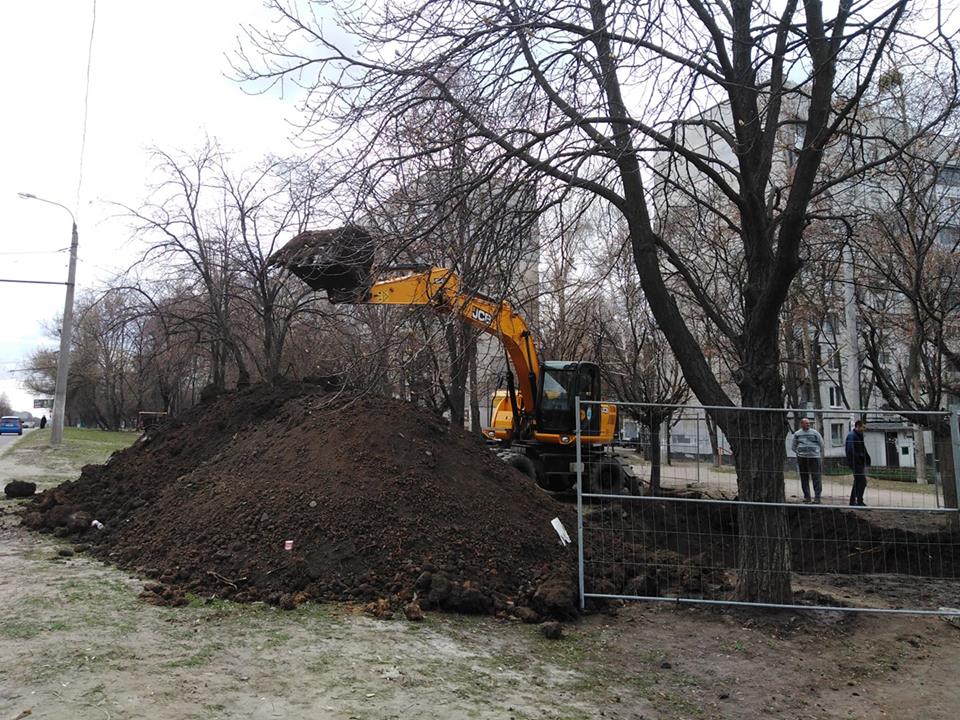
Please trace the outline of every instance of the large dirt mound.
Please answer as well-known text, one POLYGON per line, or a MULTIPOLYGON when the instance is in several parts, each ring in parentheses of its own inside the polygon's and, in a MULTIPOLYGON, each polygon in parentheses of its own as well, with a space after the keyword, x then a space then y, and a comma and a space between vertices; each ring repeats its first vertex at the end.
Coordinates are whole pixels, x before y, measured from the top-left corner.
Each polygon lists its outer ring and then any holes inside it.
MULTIPOLYGON (((403 402, 382 398, 344 399, 315 387, 293 383, 274 387, 261 386, 223 396, 160 428, 102 466, 86 466, 80 478, 43 494, 26 511, 27 525, 73 537, 99 556, 188 591, 238 599, 290 603, 290 597, 374 602, 393 608, 416 597, 423 606, 484 614, 531 602, 544 579, 574 576, 575 549, 561 547, 549 521, 558 515, 572 531, 576 519, 565 508, 490 453, 479 439, 403 402)), ((537 596, 545 611, 550 601, 537 596)))

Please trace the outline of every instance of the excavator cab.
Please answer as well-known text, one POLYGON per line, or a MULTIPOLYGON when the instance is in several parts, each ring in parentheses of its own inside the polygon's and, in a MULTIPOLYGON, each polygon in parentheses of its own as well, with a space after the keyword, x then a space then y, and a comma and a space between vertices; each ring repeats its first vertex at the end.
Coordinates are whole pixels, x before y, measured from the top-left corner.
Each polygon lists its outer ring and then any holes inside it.
MULTIPOLYGON (((539 400, 537 404, 537 430, 542 433, 561 434, 574 434, 576 429, 575 399, 578 395, 582 401, 600 400, 600 367, 594 363, 579 361, 547 361, 542 364, 539 385, 539 400)), ((599 407, 592 405, 582 405, 581 410, 581 432, 585 435, 596 435, 600 428, 600 416, 599 407)))

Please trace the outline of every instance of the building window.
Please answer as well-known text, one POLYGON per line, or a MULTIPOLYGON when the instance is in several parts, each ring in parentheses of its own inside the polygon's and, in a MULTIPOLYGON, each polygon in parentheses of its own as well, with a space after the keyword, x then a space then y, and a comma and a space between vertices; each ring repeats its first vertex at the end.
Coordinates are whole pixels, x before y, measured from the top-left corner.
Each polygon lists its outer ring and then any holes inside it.
POLYGON ((830 356, 829 361, 829 365, 831 369, 836 370, 841 370, 841 358, 839 350, 834 352, 830 356))
POLYGON ((942 226, 939 230, 936 236, 936 240, 941 247, 951 250, 955 250, 960 244, 960 228, 953 226, 942 226))
POLYGON ((878 357, 879 363, 885 366, 891 364, 891 354, 887 351, 880 351, 878 357))
POLYGON ((949 186, 960 186, 960 167, 952 166, 944 166, 941 171, 938 179, 941 184, 949 186))
POLYGON ((824 317, 822 325, 822 330, 825 335, 832 335, 838 331, 841 326, 838 315, 832 311, 824 317))
POLYGON ((829 388, 829 406, 835 408, 839 408, 843 406, 842 397, 842 391, 840 387, 836 385, 834 385, 829 388))
POLYGON ((844 427, 843 423, 830 423, 830 429, 831 445, 834 447, 841 447, 844 443, 844 427))

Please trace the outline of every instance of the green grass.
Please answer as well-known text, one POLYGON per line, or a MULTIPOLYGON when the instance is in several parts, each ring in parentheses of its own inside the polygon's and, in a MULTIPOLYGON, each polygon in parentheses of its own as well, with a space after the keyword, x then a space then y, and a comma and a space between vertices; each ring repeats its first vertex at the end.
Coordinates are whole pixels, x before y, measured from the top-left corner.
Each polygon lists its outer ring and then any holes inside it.
POLYGON ((936 486, 933 484, 919 484, 914 481, 904 480, 893 480, 878 478, 870 472, 867 473, 868 483, 868 487, 871 486, 893 491, 901 491, 913 493, 919 493, 932 495, 936 493, 936 486))
POLYGON ((164 663, 164 667, 172 669, 175 668, 191 668, 203 666, 211 662, 214 656, 214 648, 210 647, 204 647, 198 651, 164 663))
POLYGON ((50 428, 42 430, 36 430, 20 439, 8 450, 7 457, 13 457, 27 464, 58 471, 77 471, 86 464, 97 464, 105 462, 113 452, 128 447, 140 436, 135 432, 113 432, 94 429, 65 428, 63 441, 58 447, 49 446, 50 428))
POLYGON ((44 632, 54 632, 66 630, 68 626, 65 622, 57 620, 48 622, 5 622, 0 628, 0 637, 5 637, 13 639, 30 639, 35 637, 44 632))

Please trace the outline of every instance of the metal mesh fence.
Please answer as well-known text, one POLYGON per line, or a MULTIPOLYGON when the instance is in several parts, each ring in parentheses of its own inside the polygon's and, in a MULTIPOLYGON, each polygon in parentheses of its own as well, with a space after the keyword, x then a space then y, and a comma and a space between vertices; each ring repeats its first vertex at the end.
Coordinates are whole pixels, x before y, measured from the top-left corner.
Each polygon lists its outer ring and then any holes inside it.
POLYGON ((633 598, 718 603, 749 603, 947 614, 942 608, 960 604, 960 529, 954 461, 960 450, 958 414, 944 412, 903 416, 883 411, 732 409, 620 404, 621 430, 618 445, 606 453, 580 446, 578 505, 583 598, 633 598), (635 494, 628 492, 629 483, 606 483, 612 462, 640 482, 635 494), (851 438, 855 468, 848 462, 848 439, 854 418, 866 418, 864 430, 851 438))

